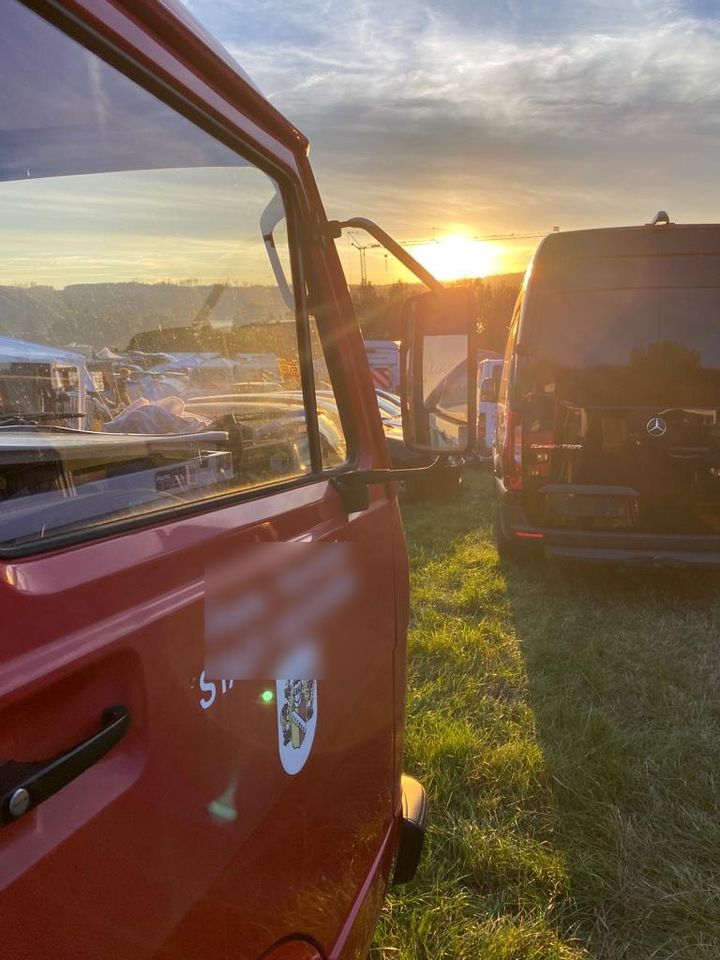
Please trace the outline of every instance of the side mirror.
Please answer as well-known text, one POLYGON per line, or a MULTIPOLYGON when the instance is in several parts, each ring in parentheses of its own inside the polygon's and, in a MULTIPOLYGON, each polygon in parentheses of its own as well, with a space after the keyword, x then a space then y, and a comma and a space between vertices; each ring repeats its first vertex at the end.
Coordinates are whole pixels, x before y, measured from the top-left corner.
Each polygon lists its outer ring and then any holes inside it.
POLYGON ((498 398, 498 381, 493 377, 482 378, 480 389, 480 401, 485 402, 496 403, 498 398))
POLYGON ((401 398, 404 442, 409 448, 419 452, 435 454, 464 454, 474 446, 477 399, 477 378, 475 304, 472 292, 464 288, 453 288, 418 295, 410 298, 404 305, 402 321, 401 374, 401 398))

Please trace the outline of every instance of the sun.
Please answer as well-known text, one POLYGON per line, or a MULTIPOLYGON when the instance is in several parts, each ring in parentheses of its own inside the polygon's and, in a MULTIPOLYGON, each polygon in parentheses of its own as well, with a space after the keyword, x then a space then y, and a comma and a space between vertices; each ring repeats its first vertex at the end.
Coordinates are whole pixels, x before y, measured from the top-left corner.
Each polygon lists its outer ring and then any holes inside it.
POLYGON ((451 234, 435 241, 418 245, 410 252, 440 281, 452 281, 485 276, 502 271, 503 251, 499 245, 460 234, 451 234))

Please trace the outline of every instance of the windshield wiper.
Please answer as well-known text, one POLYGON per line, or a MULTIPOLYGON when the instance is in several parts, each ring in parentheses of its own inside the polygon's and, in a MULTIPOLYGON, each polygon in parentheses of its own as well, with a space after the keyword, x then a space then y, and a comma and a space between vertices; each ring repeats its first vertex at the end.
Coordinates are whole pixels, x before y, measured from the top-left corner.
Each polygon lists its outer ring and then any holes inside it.
POLYGON ((15 426, 36 425, 45 422, 60 420, 82 419, 86 417, 86 413, 71 413, 61 414, 39 413, 29 413, 25 414, 15 413, 0 414, 0 426, 15 426))
MULTIPOLYGON (((0 414, 0 432, 27 431, 38 433, 80 433, 84 434, 90 432, 79 426, 61 426, 54 423, 42 422, 51 420, 66 419, 65 414, 61 417, 54 415, 43 415, 37 416, 33 414, 22 415, 18 414, 0 414)), ((86 416, 83 414, 74 414, 66 416, 68 419, 86 416)))

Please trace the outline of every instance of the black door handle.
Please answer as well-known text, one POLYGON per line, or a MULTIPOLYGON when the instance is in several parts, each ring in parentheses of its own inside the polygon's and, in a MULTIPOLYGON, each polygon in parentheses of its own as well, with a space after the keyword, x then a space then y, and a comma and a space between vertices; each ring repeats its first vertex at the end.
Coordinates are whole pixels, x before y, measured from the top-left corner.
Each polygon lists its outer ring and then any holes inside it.
POLYGON ((10 760, 0 766, 0 826, 12 823, 58 791, 104 756, 126 734, 130 721, 129 711, 123 706, 114 706, 102 711, 102 727, 97 733, 75 746, 47 760, 35 762, 18 762, 10 760))

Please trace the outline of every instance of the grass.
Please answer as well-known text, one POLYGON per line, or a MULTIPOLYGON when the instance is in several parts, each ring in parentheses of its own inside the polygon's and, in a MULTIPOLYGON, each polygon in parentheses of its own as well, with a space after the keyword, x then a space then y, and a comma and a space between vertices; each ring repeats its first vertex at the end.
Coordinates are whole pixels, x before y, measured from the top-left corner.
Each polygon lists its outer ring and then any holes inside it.
POLYGON ((372 954, 374 960, 712 960, 720 959, 720 649, 716 628, 720 615, 720 579, 708 574, 561 570, 537 564, 528 568, 500 564, 492 541, 489 476, 472 473, 457 504, 407 506, 404 513, 413 575, 406 769, 425 783, 431 802, 431 821, 422 865, 415 882, 390 892, 372 954))

